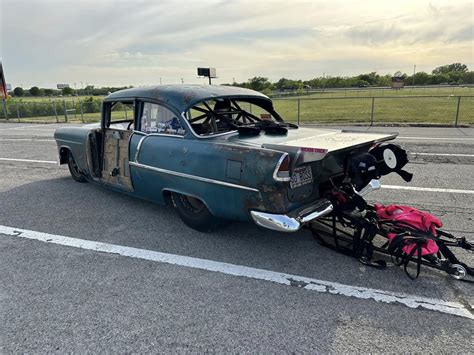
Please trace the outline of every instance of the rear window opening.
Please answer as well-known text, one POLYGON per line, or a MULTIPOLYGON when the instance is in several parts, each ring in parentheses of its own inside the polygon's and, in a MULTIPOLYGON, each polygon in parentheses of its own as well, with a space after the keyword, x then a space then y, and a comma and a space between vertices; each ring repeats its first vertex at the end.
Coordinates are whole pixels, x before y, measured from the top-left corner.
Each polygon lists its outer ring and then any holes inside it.
POLYGON ((284 121, 273 109, 271 103, 266 100, 251 100, 227 98, 217 98, 199 103, 193 106, 187 111, 185 116, 193 130, 198 136, 210 136, 235 131, 239 131, 244 128, 252 128, 256 126, 281 125, 287 125, 284 121))

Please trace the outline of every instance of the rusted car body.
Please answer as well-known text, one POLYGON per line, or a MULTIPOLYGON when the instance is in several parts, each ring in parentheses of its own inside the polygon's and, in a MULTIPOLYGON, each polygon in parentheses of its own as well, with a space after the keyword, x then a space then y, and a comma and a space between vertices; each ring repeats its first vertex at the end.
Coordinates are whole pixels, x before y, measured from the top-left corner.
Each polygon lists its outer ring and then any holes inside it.
POLYGON ((177 85, 128 89, 113 93, 104 99, 101 125, 59 128, 55 133, 61 164, 68 164, 74 179, 81 182, 87 181, 97 183, 134 196, 159 203, 171 201, 186 224, 199 230, 208 230, 215 226, 214 221, 227 220, 253 221, 262 227, 291 232, 332 211, 332 205, 323 192, 327 186, 344 178, 344 165, 348 157, 367 152, 376 143, 393 139, 396 134, 379 134, 301 127, 286 123, 274 109, 272 102, 268 97, 252 90, 222 86, 193 86, 177 85))

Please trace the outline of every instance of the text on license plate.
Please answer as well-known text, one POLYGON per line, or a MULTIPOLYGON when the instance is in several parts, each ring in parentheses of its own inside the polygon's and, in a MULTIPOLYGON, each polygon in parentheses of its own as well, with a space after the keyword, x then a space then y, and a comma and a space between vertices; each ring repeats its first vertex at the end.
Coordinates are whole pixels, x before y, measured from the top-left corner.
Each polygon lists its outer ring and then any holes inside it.
POLYGON ((308 164, 305 166, 299 167, 295 169, 291 177, 290 184, 290 188, 294 188, 311 183, 312 183, 313 180, 311 168, 308 164))

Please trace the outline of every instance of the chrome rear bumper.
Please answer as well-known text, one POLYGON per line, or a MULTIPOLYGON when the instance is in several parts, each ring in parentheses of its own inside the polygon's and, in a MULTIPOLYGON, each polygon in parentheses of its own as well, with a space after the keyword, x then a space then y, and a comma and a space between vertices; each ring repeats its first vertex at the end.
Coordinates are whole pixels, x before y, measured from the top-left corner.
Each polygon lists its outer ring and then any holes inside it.
POLYGON ((257 225, 273 230, 285 232, 294 232, 299 230, 304 225, 314 220, 325 216, 332 212, 333 206, 329 200, 325 199, 321 199, 315 203, 305 208, 298 211, 293 216, 293 213, 287 214, 272 214, 263 212, 253 211, 250 212, 252 218, 257 225))

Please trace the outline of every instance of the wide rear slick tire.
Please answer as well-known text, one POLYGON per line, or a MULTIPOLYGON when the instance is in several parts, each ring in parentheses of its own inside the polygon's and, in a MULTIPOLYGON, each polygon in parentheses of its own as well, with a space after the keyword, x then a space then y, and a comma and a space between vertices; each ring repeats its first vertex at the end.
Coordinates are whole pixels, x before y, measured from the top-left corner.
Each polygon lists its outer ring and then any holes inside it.
POLYGON ((88 181, 86 179, 83 175, 79 170, 78 166, 73 157, 71 153, 69 151, 68 156, 68 167, 71 175, 74 180, 80 183, 84 183, 88 181))
POLYGON ((172 192, 171 197, 174 206, 182 221, 189 227, 202 232, 209 232, 215 230, 220 224, 221 220, 211 214, 206 205, 198 199, 187 195, 172 192))

